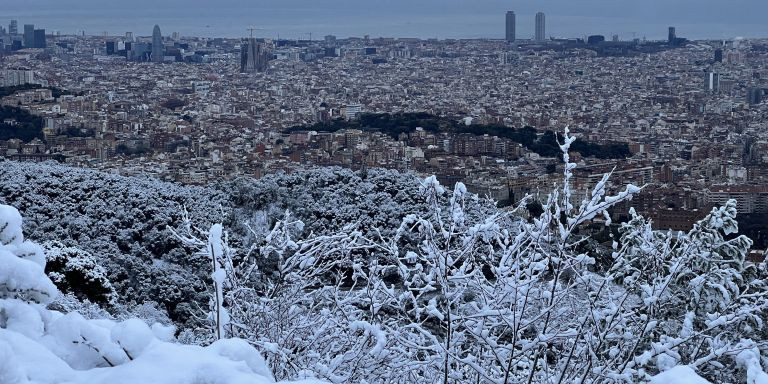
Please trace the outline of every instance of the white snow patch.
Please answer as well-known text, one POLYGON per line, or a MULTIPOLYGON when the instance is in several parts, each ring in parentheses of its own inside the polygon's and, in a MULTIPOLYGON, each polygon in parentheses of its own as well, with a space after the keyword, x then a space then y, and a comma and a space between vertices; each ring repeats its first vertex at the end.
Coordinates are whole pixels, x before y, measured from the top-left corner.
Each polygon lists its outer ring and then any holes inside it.
POLYGON ((711 384, 710 382, 702 378, 691 368, 687 366, 676 366, 655 376, 650 380, 650 384, 711 384))

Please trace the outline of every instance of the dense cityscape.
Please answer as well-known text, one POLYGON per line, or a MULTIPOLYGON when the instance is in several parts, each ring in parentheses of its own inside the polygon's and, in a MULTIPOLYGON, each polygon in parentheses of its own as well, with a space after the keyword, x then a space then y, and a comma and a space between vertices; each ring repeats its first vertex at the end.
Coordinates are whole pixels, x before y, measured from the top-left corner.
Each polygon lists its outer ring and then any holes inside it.
POLYGON ((59 314, 37 314, 40 331, 13 330, 52 350, 49 381, 18 378, 0 361, 0 383, 53 383, 65 374, 67 382, 133 383, 118 369, 145 374, 150 349, 176 367, 188 352, 192 365, 224 367, 235 361, 242 366, 217 382, 209 371, 184 381, 167 372, 158 383, 226 383, 308 379, 307 383, 381 382, 452 383, 650 382, 660 384, 726 382, 745 373, 750 383, 768 382, 760 366, 768 298, 764 249, 768 240, 768 38, 687 39, 682 27, 669 26, 664 41, 616 34, 564 38, 547 35, 547 13, 533 14, 531 31, 520 31, 518 13, 500 13, 498 28, 505 38, 445 39, 315 36, 309 33, 300 39, 265 38, 262 28, 243 26, 242 38, 187 37, 162 26, 117 35, 63 34, 16 18, 0 28, 0 169, 6 178, 0 208, 0 360, 24 349, 10 342, 14 313, 9 300, 59 314), (29 261, 30 286, 16 286, 21 268, 4 266, 29 261), (87 315, 50 328, 70 309, 87 315), (23 241, 21 214, 28 237, 42 246, 23 241), (111 367, 111 377, 91 370, 111 367), (737 361, 722 370, 724 358, 737 361))
MULTIPOLYGON (((535 40, 516 40, 514 12, 506 13, 506 40, 428 40, 393 38, 359 38, 288 41, 251 38, 241 40, 164 36, 157 25, 151 36, 51 36, 29 24, 21 30, 13 19, 4 35, 3 82, 6 87, 43 86, 11 93, 2 98, 2 105, 25 110, 45 121, 35 139, 4 138, 0 150, 7 158, 28 161, 59 160, 69 164, 129 174, 150 174, 160 179, 199 184, 246 175, 255 177, 317 165, 390 168, 434 175, 449 184, 461 180, 473 191, 506 202, 550 187, 561 174, 550 169, 559 163, 557 156, 544 157, 507 138, 492 135, 416 130, 395 138, 374 130, 339 127, 331 133, 318 126, 338 119, 353 120, 364 114, 422 112, 475 124, 491 124, 558 132, 567 126, 582 139, 599 144, 625 143, 632 155, 612 160, 584 157, 577 185, 584 188, 603 172, 616 166, 616 184, 654 185, 639 209, 657 219, 659 227, 687 228, 712 206, 736 197, 741 213, 768 213, 768 172, 765 130, 766 106, 761 103, 768 79, 768 40, 690 41, 678 37, 670 26, 668 42, 624 41, 595 36, 584 39, 545 39, 545 14, 537 14, 535 40), (48 86, 67 91, 55 97, 48 86)), ((5 119, 4 126, 15 124, 13 118, 5 119)))

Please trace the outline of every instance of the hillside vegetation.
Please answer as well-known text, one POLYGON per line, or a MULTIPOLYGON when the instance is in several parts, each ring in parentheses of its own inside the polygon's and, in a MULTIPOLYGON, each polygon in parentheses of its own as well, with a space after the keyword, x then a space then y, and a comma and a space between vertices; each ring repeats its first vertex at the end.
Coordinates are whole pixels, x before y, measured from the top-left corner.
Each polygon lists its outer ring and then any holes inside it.
POLYGON ((630 209, 628 222, 612 223, 609 210, 641 192, 633 184, 611 193, 607 174, 582 201, 575 201, 569 187, 574 167, 568 153, 575 140, 565 131, 560 149, 565 166, 562 183, 551 191, 533 217, 525 219, 529 198, 503 211, 469 193, 461 182, 448 189, 433 176, 422 178, 390 171, 329 168, 193 188, 52 165, 1 163, 2 197, 29 216, 24 226, 15 208, 0 205, 0 379, 13 383, 53 383, 58 376, 75 383, 148 381, 164 383, 254 383, 300 379, 338 383, 616 383, 763 383, 768 377, 763 368, 768 349, 768 274, 765 264, 746 261, 753 242, 738 233, 736 201, 726 202, 686 232, 654 232, 650 221, 630 209), (587 228, 596 225, 615 226, 599 244, 587 228), (162 364, 188 367, 166 372, 158 368, 162 364))

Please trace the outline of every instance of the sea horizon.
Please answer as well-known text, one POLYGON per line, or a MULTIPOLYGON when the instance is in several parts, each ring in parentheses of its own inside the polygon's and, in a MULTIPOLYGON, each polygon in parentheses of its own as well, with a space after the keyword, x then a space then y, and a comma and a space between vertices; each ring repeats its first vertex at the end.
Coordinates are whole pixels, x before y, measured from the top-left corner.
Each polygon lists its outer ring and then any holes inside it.
MULTIPOLYGON (((452 2, 441 8, 418 7, 410 12, 399 11, 378 5, 342 8, 336 7, 297 7, 290 4, 234 4, 225 0, 221 5, 203 12, 167 1, 153 7, 137 2, 126 5, 94 6, 83 5, 77 8, 47 0, 32 0, 36 7, 25 7, 20 4, 9 4, 0 14, 0 24, 6 27, 11 19, 17 19, 20 31, 24 24, 32 24, 50 33, 68 35, 100 35, 119 36, 131 31, 135 36, 151 36, 153 25, 158 24, 166 37, 177 31, 182 36, 234 38, 249 36, 248 28, 255 27, 254 36, 270 38, 307 39, 319 40, 326 35, 334 35, 340 38, 369 36, 373 38, 380 37, 458 39, 499 39, 504 37, 504 15, 506 8, 483 3, 475 9, 465 9, 452 2)), ((658 16, 643 12, 598 16, 584 12, 569 12, 565 9, 543 10, 547 14, 546 37, 577 38, 599 34, 609 39, 616 34, 622 40, 642 39, 659 40, 666 39, 668 26, 676 27, 678 36, 694 40, 702 40, 768 37, 768 32, 759 20, 744 20, 739 23, 729 22, 727 17, 716 19, 709 17, 678 17, 673 14, 658 16)), ((522 39, 532 38, 534 34, 534 16, 537 8, 529 6, 517 11, 517 38, 522 39)))

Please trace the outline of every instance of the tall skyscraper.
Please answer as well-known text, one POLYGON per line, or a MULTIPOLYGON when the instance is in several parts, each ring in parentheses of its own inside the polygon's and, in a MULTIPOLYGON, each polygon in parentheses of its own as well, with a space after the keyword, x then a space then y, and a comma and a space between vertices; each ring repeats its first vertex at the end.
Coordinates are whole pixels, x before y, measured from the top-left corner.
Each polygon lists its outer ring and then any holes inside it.
POLYGON ((152 45, 151 56, 151 61, 158 63, 163 62, 164 54, 164 49, 162 36, 160 28, 158 25, 155 25, 153 31, 152 45))
POLYGON ((544 41, 546 37, 545 36, 545 14, 542 12, 537 12, 535 19, 535 41, 544 41))
POLYGON ((255 38, 244 39, 241 45, 241 72, 245 73, 262 72, 266 71, 271 54, 267 48, 266 43, 259 41, 255 38))
POLYGON ((34 25, 32 24, 25 24, 24 27, 24 32, 23 37, 24 47, 26 48, 30 48, 34 47, 34 25))
POLYGON ((676 38, 676 31, 675 27, 669 27, 668 34, 668 43, 673 44, 676 38))
POLYGON ((46 48, 46 36, 45 29, 35 29, 33 33, 33 47, 36 48, 46 48))
POLYGON ((720 74, 716 72, 707 72, 705 79, 705 90, 710 91, 717 94, 720 90, 720 74))
POLYGON ((514 11, 508 11, 506 14, 506 34, 505 34, 507 42, 514 42, 516 39, 516 17, 514 11))
POLYGON ((18 24, 17 20, 11 20, 9 26, 8 33, 12 35, 14 35, 18 34, 18 24))
POLYGON ((723 61, 723 49, 719 49, 719 48, 714 51, 714 61, 717 62, 722 63, 723 61))

